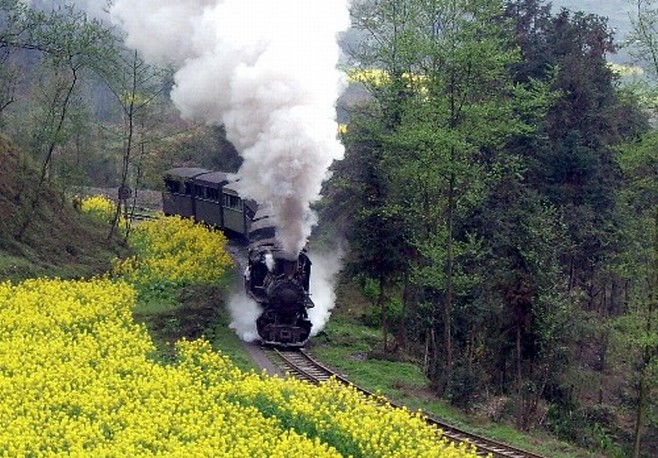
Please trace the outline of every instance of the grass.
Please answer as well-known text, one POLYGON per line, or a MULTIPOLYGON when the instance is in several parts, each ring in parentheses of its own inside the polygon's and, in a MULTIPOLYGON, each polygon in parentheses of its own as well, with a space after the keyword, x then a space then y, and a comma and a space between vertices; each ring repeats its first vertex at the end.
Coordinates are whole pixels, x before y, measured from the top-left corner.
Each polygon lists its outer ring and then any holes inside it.
POLYGON ((217 285, 196 285, 178 288, 173 287, 154 289, 144 289, 139 292, 138 300, 133 313, 137 321, 145 324, 152 337, 157 349, 154 357, 163 362, 171 362, 175 356, 175 343, 181 339, 190 339, 205 338, 217 349, 230 357, 237 366, 246 371, 251 369, 259 370, 256 364, 245 349, 237 335, 229 328, 230 318, 227 310, 223 305, 227 296, 228 283, 217 285))
POLYGON ((456 427, 547 456, 557 458, 580 458, 601 456, 581 449, 577 449, 540 431, 533 431, 527 435, 508 424, 493 422, 481 417, 467 415, 462 411, 439 399, 433 393, 429 381, 417 364, 411 362, 380 359, 382 353, 375 350, 381 346, 381 334, 379 330, 360 324, 358 315, 353 312, 347 313, 347 307, 337 307, 325 330, 309 345, 309 350, 321 361, 344 375, 352 382, 370 391, 379 393, 396 402, 415 410, 421 410, 437 417, 456 427))
POLYGON ((10 255, 0 255, 0 279, 11 281, 15 283, 27 278, 32 278, 42 276, 46 274, 46 270, 37 266, 33 263, 23 257, 10 255))

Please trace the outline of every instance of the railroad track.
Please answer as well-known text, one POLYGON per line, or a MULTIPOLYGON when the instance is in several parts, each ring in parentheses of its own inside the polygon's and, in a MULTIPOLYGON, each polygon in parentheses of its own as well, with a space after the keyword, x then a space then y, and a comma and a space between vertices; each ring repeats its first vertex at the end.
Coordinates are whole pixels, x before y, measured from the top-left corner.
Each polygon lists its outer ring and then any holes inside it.
MULTIPOLYGON (((374 394, 353 384, 343 377, 323 365, 303 350, 286 350, 271 348, 271 352, 275 354, 283 370, 296 378, 308 381, 317 384, 334 377, 343 383, 351 385, 367 396, 375 396, 374 394)), ((510 445, 473 434, 448 424, 437 418, 426 415, 426 421, 442 430, 445 437, 456 442, 468 442, 476 446, 478 456, 491 456, 495 458, 546 458, 546 457, 510 445)), ((395 403, 388 401, 393 407, 402 407, 395 403)))
POLYGON ((154 220, 158 218, 152 214, 135 212, 131 213, 129 211, 128 216, 132 221, 143 221, 154 220))
POLYGON ((133 213, 128 215, 134 220, 139 220, 137 221, 146 220, 152 220, 157 219, 157 217, 151 214, 145 213, 133 213))

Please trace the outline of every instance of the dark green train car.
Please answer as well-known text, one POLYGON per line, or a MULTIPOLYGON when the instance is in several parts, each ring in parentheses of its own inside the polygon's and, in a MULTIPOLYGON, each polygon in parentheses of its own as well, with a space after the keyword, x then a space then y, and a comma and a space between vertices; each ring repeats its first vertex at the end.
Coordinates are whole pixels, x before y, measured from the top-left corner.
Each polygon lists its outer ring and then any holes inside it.
POLYGON ((229 235, 241 237, 246 240, 249 232, 251 220, 256 210, 256 205, 251 201, 243 200, 239 195, 233 182, 231 182, 227 173, 199 168, 190 168, 180 167, 168 170, 164 175, 165 187, 163 194, 163 212, 167 215, 177 215, 193 218, 198 222, 222 229, 229 235))

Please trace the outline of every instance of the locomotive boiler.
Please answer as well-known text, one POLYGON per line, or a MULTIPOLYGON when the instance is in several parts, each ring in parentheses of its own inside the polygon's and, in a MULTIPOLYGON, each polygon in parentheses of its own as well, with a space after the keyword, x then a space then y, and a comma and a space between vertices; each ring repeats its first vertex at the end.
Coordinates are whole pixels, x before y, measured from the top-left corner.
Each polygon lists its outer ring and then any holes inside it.
POLYGON ((192 218, 198 222, 222 229, 228 236, 247 243, 248 251, 247 265, 244 272, 244 282, 246 294, 258 303, 262 311, 256 321, 256 326, 263 343, 284 346, 303 346, 309 338, 312 326, 307 310, 314 306, 309 295, 311 264, 306 248, 294 255, 283 252, 277 241, 271 212, 269 208, 241 198, 225 173, 197 168, 177 168, 165 172, 165 189, 163 193, 163 210, 166 215, 179 215, 192 218))

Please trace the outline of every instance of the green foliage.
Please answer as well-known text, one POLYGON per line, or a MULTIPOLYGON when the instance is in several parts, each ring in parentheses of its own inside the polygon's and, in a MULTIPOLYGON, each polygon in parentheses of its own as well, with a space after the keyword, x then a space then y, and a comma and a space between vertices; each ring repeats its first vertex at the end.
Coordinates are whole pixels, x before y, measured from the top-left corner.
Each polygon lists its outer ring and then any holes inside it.
POLYGON ((640 455, 643 432, 646 426, 654 426, 657 420, 650 413, 655 407, 656 401, 653 394, 658 378, 658 363, 655 357, 658 344, 658 263, 658 176, 655 172, 658 168, 658 155, 655 148, 657 136, 653 131, 635 142, 620 147, 618 160, 629 185, 619 195, 619 205, 624 213, 624 232, 625 248, 616 259, 617 271, 627 280, 626 293, 627 300, 625 313, 611 320, 611 342, 616 355, 628 369, 628 378, 633 381, 635 421, 633 457, 640 455))
MULTIPOLYGON (((373 301, 373 307, 369 308, 367 312, 362 317, 362 323, 373 328, 379 328, 382 324, 382 313, 385 313, 387 324, 391 329, 399 329, 400 324, 404 318, 403 311, 403 306, 399 298, 395 297, 386 297, 386 298, 383 304, 376 304, 380 293, 375 281, 373 281, 369 284, 374 287, 376 294, 371 300, 373 301)), ((366 296, 369 296, 368 292, 366 287, 366 296)))
POLYGON ((577 444, 585 448, 601 450, 605 452, 607 457, 620 458, 628 456, 628 450, 620 444, 621 429, 616 423, 617 416, 609 406, 600 405, 585 409, 572 405, 570 410, 560 406, 552 405, 549 409, 547 415, 547 426, 558 436, 577 444))
POLYGON ((614 201, 622 182, 614 158, 615 144, 639 135, 648 127, 635 98, 617 91, 615 77, 605 59, 615 46, 604 18, 561 10, 556 16, 538 0, 518 0, 500 4, 496 2, 361 2, 352 9, 356 26, 367 34, 354 56, 360 68, 353 73, 373 98, 355 109, 345 137, 347 156, 344 164, 336 167, 331 195, 340 203, 331 219, 343 221, 353 251, 352 270, 372 277, 368 290, 371 303, 370 322, 381 321, 381 312, 396 317, 396 308, 386 302, 393 291, 401 298, 400 317, 387 322, 402 344, 424 354, 445 378, 446 393, 456 404, 471 406, 483 386, 494 390, 492 379, 504 378, 502 393, 514 395, 518 424, 527 428, 548 387, 561 384, 570 365, 578 363, 573 352, 583 310, 621 307, 614 283, 619 281, 608 264, 621 251, 620 215, 614 201), (614 290, 609 306, 600 290, 614 290))
POLYGON ((465 335, 472 324, 482 319, 469 314, 474 308, 462 305, 477 289, 486 273, 476 267, 490 247, 468 218, 484 204, 500 176, 498 164, 505 160, 503 150, 511 140, 532 134, 536 129, 530 122, 536 120, 556 98, 546 82, 531 77, 523 83, 516 82, 510 70, 520 59, 519 49, 512 44, 507 22, 501 19, 502 5, 496 2, 410 2, 401 5, 396 2, 365 3, 355 9, 356 24, 372 36, 356 56, 364 67, 374 66, 386 72, 386 78, 363 80, 374 97, 375 107, 362 112, 370 122, 358 118, 348 132, 348 147, 364 145, 353 152, 370 159, 354 193, 367 192, 358 214, 369 216, 355 227, 355 236, 363 227, 368 235, 353 237, 351 246, 371 248, 375 261, 363 263, 369 271, 386 273, 388 280, 409 278, 418 300, 407 309, 425 325, 413 338, 421 340, 431 332, 441 336, 442 348, 434 346, 430 366, 446 364, 445 375, 450 378, 453 335, 465 335), (402 252, 406 254, 406 265, 381 263, 402 252), (403 239, 392 243, 389 234, 403 239))
POLYGON ((456 367, 448 384, 447 391, 447 396, 451 404, 464 410, 469 411, 484 397, 482 394, 483 390, 484 374, 480 373, 477 366, 470 364, 458 364, 456 367))

